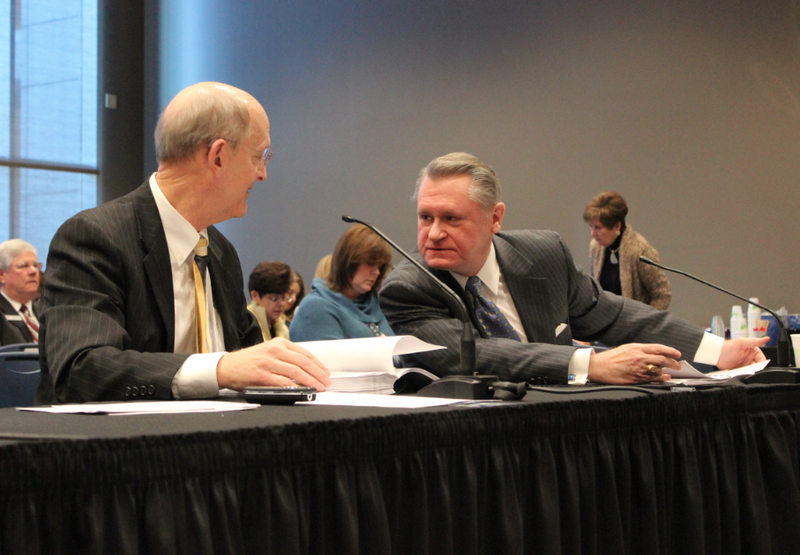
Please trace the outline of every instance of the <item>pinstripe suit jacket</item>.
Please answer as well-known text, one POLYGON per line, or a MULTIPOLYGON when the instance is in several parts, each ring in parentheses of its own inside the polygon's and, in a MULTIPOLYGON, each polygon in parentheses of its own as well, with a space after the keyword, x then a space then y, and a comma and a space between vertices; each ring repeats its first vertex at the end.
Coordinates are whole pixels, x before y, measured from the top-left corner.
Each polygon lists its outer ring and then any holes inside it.
MULTIPOLYGON (((577 268, 568 249, 558 234, 548 231, 525 231, 500 232, 493 238, 498 262, 530 343, 526 344, 507 339, 478 337, 478 325, 471 314, 476 332, 477 371, 513 381, 535 380, 540 383, 566 383, 568 364, 575 349, 572 338, 590 341, 600 340, 613 346, 631 342, 663 343, 675 347, 688 359, 695 353, 703 336, 703 330, 695 325, 638 302, 604 292, 597 282, 577 268), (556 330, 561 323, 568 325, 557 337, 556 330)), ((439 375, 459 374, 460 340, 462 325, 458 317, 461 311, 457 304, 409 262, 404 261, 388 276, 380 293, 381 306, 395 333, 414 335, 426 341, 449 348, 410 356, 412 364, 425 368, 439 375)), ((466 302, 468 296, 449 272, 430 269, 466 302)), ((422 261, 419 253, 413 255, 422 261)))
MULTIPOLYGON (((20 315, 3 295, 0 295, 0 345, 7 345, 25 343, 33 343, 33 338, 29 328, 20 315), (7 319, 8 315, 12 319, 7 319)), ((34 302, 32 308, 38 320, 39 315, 38 308, 38 302, 34 302)))
MULTIPOLYGON (((125 400, 132 388, 145 398, 170 399, 172 378, 188 355, 174 353, 174 301, 169 253, 164 231, 149 184, 145 182, 141 187, 124 197, 78 214, 63 224, 54 237, 49 250, 46 282, 43 295, 40 334, 41 381, 37 394, 37 403, 125 400)), ((212 278, 214 302, 221 318, 226 349, 232 350, 262 342, 258 324, 246 308, 240 262, 233 246, 214 227, 209 227, 209 270, 212 278)))

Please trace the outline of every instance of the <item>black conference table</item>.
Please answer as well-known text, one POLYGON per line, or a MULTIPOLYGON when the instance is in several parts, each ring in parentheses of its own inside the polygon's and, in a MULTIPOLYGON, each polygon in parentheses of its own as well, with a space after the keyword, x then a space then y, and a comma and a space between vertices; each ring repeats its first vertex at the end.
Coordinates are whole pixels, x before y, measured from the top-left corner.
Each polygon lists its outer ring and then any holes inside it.
POLYGON ((742 554, 800 553, 800 459, 798 449, 799 385, 751 385, 675 391, 663 388, 586 388, 565 394, 531 390, 525 401, 419 409, 394 409, 315 406, 264 406, 252 411, 194 414, 119 416, 47 414, 0 409, 0 553, 256 553, 279 554, 376 553, 453 554, 581 553, 588 554, 742 554))

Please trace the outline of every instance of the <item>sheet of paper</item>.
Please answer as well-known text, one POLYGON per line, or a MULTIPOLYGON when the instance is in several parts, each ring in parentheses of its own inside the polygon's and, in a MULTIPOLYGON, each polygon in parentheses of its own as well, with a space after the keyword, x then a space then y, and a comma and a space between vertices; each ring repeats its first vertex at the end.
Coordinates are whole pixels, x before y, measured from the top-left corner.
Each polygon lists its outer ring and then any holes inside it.
POLYGON ((256 409, 259 405, 253 404, 220 401, 146 401, 142 402, 130 401, 118 403, 93 403, 56 405, 49 407, 18 407, 16 410, 65 414, 106 414, 117 415, 183 413, 212 412, 224 412, 256 409))
POLYGON ((394 370, 393 356, 442 349, 446 347, 428 343, 412 336, 391 336, 387 337, 376 337, 304 342, 297 343, 312 353, 320 359, 330 372, 385 372, 394 370))
POLYGON ((751 375, 765 368, 769 362, 769 360, 757 363, 731 370, 722 370, 706 373, 702 373, 697 370, 686 361, 681 361, 681 370, 664 370, 672 377, 671 381, 678 381, 688 379, 712 379, 723 380, 738 376, 746 376, 751 375))
POLYGON ((316 401, 309 402, 299 402, 298 405, 322 405, 345 406, 380 407, 389 408, 421 408, 465 403, 464 399, 452 399, 425 397, 419 397, 411 395, 387 395, 356 393, 326 392, 317 393, 316 401))
POLYGON ((392 370, 381 372, 331 372, 332 385, 326 390, 331 392, 354 393, 394 394, 394 384, 396 380, 407 373, 412 372, 424 375, 432 381, 440 378, 421 368, 393 368, 392 370))

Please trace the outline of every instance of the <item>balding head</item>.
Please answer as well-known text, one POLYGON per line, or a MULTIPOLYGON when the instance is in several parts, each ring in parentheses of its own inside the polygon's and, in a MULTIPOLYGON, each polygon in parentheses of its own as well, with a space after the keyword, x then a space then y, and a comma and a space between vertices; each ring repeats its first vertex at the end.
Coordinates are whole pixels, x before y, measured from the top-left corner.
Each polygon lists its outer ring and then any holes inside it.
POLYGON ((204 82, 187 87, 177 94, 161 114, 155 132, 156 153, 159 164, 179 162, 191 159, 200 147, 207 147, 213 140, 224 138, 234 151, 251 130, 251 125, 256 125, 260 128, 269 123, 266 114, 256 99, 248 93, 235 87, 215 82, 204 82))

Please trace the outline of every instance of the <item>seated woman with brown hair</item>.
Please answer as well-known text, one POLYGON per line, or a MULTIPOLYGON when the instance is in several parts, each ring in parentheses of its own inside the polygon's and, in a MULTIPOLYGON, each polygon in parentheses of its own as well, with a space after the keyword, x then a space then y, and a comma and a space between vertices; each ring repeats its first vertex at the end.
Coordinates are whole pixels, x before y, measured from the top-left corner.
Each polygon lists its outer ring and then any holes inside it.
POLYGON ((644 237, 634 231, 626 222, 628 207, 622 196, 615 192, 603 192, 592 199, 586 206, 583 217, 590 227, 592 239, 590 246, 591 274, 600 284, 604 290, 648 304, 663 311, 669 307, 672 295, 669 281, 664 271, 656 267, 641 262, 638 256, 645 256, 656 262, 660 261, 658 253, 644 237))
POLYGON ((289 292, 289 296, 286 307, 284 311, 286 325, 290 327, 296 308, 305 296, 306 292, 305 284, 300 274, 293 270, 292 269, 289 292))
POLYGON ((332 255, 330 275, 326 279, 314 278, 311 292, 302 300, 295 313, 290 330, 292 341, 301 341, 354 338, 394 335, 379 305, 377 294, 391 261, 391 250, 387 243, 364 225, 356 224, 348 229, 339 240, 332 255))
POLYGON ((289 290, 291 279, 291 270, 287 263, 277 261, 265 261, 258 264, 249 277, 248 286, 252 301, 247 307, 256 317, 261 328, 264 341, 277 337, 289 338, 289 333, 284 314, 290 297, 289 290))

